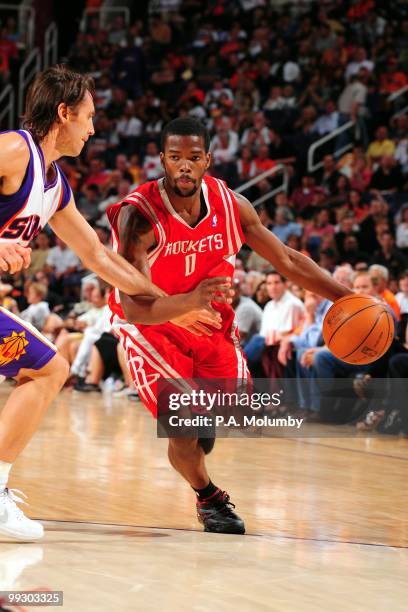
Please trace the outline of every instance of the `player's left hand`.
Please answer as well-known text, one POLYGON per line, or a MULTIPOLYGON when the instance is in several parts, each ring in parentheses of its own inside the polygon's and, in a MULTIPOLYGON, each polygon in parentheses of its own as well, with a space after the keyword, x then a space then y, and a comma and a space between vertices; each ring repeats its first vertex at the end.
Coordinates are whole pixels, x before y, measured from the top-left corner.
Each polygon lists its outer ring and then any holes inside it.
POLYGON ((201 309, 192 311, 186 314, 171 320, 171 323, 187 330, 197 336, 212 336, 213 332, 207 325, 216 329, 220 329, 222 325, 222 319, 220 314, 214 310, 201 309))

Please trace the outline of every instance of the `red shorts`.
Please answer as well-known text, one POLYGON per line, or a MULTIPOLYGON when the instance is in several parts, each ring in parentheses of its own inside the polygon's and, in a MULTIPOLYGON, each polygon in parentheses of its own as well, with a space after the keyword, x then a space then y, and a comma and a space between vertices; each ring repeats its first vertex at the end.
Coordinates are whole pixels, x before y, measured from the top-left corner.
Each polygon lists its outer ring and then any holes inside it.
POLYGON ((170 323, 152 326, 144 326, 141 331, 135 326, 125 322, 114 314, 113 321, 113 330, 118 337, 124 350, 129 370, 140 397, 146 407, 157 417, 157 383, 159 379, 171 379, 178 382, 174 386, 186 392, 192 389, 184 379, 248 379, 250 376, 243 352, 240 346, 238 330, 234 323, 231 329, 214 332, 211 337, 199 337, 170 323))

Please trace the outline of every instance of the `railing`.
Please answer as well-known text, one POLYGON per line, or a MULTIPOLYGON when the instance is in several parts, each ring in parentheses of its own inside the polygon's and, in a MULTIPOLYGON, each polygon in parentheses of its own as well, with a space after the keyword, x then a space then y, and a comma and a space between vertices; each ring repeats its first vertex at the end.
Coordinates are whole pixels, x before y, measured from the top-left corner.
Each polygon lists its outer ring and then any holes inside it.
POLYGON ((282 184, 258 198, 252 202, 253 206, 256 207, 265 201, 274 197, 278 193, 283 191, 287 192, 289 183, 289 172, 286 166, 282 164, 279 164, 265 171, 251 179, 234 190, 239 194, 256 185, 261 181, 278 174, 283 174, 283 179, 282 184))
MULTIPOLYGON (((307 164, 308 168, 308 172, 314 172, 323 166, 323 161, 317 162, 314 161, 314 156, 317 149, 329 142, 338 138, 339 135, 349 130, 355 125, 355 121, 350 121, 324 136, 309 147, 307 164)), ((335 150, 333 154, 335 157, 339 157, 348 150, 352 148, 353 144, 352 140, 350 138, 349 141, 339 148, 335 150)))
POLYGON ((15 104, 15 98, 14 89, 12 85, 8 84, 3 90, 0 95, 0 129, 6 128, 10 130, 13 129, 14 120, 15 104))
POLYGON ((48 27, 45 32, 44 39, 43 62, 43 69, 47 69, 48 67, 57 63, 58 53, 58 29, 56 23, 52 22, 48 27))
POLYGON ((387 99, 387 100, 391 107, 393 112, 392 118, 396 117, 403 114, 407 113, 408 109, 408 85, 391 94, 387 99), (405 100, 405 106, 403 105, 405 100))
POLYGON ((17 13, 18 31, 24 40, 23 46, 29 50, 32 49, 34 42, 35 16, 35 11, 34 7, 22 5, 18 6, 11 4, 0 4, 0 11, 15 12, 17 13))
POLYGON ((20 69, 19 74, 18 104, 18 113, 20 117, 23 113, 24 109, 24 102, 26 91, 32 79, 41 69, 41 56, 38 48, 34 48, 27 57, 20 69))
POLYGON ((115 15, 122 15, 124 18, 126 27, 130 26, 130 10, 127 6, 110 7, 106 7, 102 6, 97 8, 86 8, 83 15, 80 25, 80 31, 86 31, 87 23, 89 17, 97 16, 99 19, 99 23, 100 27, 105 28, 108 23, 108 17, 111 17, 115 15))

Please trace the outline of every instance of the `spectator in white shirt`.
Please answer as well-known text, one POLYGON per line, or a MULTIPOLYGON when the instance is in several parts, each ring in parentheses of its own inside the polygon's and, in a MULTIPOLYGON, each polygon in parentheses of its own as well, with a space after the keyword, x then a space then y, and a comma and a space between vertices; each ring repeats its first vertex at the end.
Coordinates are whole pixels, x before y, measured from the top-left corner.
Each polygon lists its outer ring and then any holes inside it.
POLYGON ((58 293, 63 293, 65 297, 79 297, 79 286, 80 278, 78 272, 81 263, 79 259, 76 255, 58 236, 56 240, 57 245, 50 249, 46 262, 46 271, 50 276, 50 289, 58 293))
POLYGON ((145 172, 148 181, 157 179, 163 174, 163 170, 161 165, 159 152, 157 144, 154 142, 149 142, 146 147, 146 153, 143 164, 143 168, 145 172))
POLYGON ((42 331, 50 314, 49 304, 45 300, 48 289, 46 286, 40 283, 33 283, 28 287, 27 294, 27 300, 29 304, 28 308, 24 310, 20 313, 21 318, 35 327, 40 331, 42 331))
POLYGON ((367 53, 364 47, 359 47, 355 53, 354 60, 347 65, 345 72, 345 79, 347 83, 352 76, 356 75, 362 68, 366 70, 371 73, 374 69, 374 62, 367 59, 367 53))
POLYGON ((76 271, 80 264, 80 261, 76 254, 70 249, 67 246, 58 236, 56 239, 56 246, 50 249, 47 258, 46 263, 49 269, 57 279, 72 272, 76 271))
POLYGON ((322 136, 331 132, 332 132, 338 128, 340 123, 340 115, 336 108, 336 103, 332 100, 327 100, 325 107, 325 114, 321 115, 315 122, 312 128, 312 131, 317 133, 322 136))
POLYGON ((265 306, 263 312, 260 332, 252 338, 245 348, 249 367, 253 374, 259 374, 259 362, 262 362, 263 375, 273 379, 283 376, 284 368, 278 361, 278 354, 281 340, 295 330, 304 318, 305 309, 302 301, 294 296, 287 288, 286 280, 279 272, 273 271, 266 274, 266 286, 268 294, 271 299, 265 306))

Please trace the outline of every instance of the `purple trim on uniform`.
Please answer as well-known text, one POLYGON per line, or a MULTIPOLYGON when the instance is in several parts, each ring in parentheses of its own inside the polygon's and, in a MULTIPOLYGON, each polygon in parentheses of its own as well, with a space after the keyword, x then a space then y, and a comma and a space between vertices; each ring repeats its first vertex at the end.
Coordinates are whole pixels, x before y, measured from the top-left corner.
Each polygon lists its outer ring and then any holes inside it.
POLYGON ((24 178, 20 187, 16 193, 8 195, 4 194, 0 194, 0 231, 12 219, 22 211, 29 196, 33 184, 34 176, 34 162, 33 155, 28 138, 24 131, 20 130, 11 130, 1 133, 15 132, 24 138, 28 146, 30 153, 30 157, 24 178))
POLYGON ((58 211, 63 210, 68 204, 71 198, 72 194, 71 188, 65 175, 57 163, 55 165, 60 176, 61 180, 61 189, 63 190, 62 197, 60 203, 58 207, 58 211))
POLYGON ((26 327, 23 320, 20 322, 3 311, 0 311, 0 347, 5 345, 4 338, 12 336, 13 332, 19 333, 24 332, 25 339, 28 343, 24 348, 24 353, 20 355, 19 360, 11 359, 11 361, 4 363, 6 355, 4 349, 0 349, 1 356, 3 363, 0 367, 0 375, 8 377, 15 377, 21 369, 25 368, 38 370, 45 366, 56 354, 56 350, 47 344, 39 337, 26 327))
POLYGON ((45 167, 45 162, 43 153, 41 147, 34 141, 36 147, 39 154, 40 159, 42 168, 43 179, 44 189, 45 192, 54 187, 57 183, 58 177, 58 173, 55 162, 52 162, 51 166, 54 168, 54 172, 55 176, 51 181, 47 182, 45 167))

